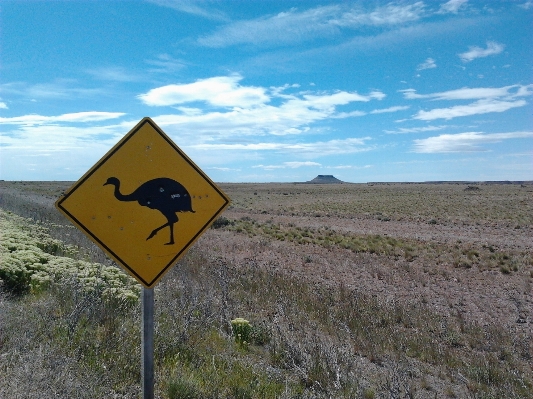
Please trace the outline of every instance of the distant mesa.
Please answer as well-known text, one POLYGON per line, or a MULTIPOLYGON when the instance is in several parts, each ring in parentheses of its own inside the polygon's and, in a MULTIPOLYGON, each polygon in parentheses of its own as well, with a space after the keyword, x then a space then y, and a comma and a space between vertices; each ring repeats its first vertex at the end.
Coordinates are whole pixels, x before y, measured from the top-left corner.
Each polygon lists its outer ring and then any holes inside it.
POLYGON ((306 182, 306 183, 319 184, 340 184, 344 183, 344 182, 336 178, 332 175, 318 175, 318 176, 311 180, 306 182))

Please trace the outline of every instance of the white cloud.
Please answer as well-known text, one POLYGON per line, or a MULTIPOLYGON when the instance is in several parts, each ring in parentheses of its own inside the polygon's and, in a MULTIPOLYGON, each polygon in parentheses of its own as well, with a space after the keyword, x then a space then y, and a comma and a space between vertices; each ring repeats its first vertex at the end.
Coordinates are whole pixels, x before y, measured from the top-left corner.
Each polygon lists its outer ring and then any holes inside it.
POLYGON ((533 1, 531 0, 529 0, 524 3, 519 5, 518 6, 526 10, 533 8, 533 1))
POLYGON ((228 19, 226 15, 222 11, 215 9, 211 6, 207 7, 203 7, 199 5, 203 3, 199 1, 190 0, 186 1, 180 0, 148 0, 149 2, 165 7, 171 8, 181 12, 202 17, 207 19, 223 21, 228 19))
POLYGON ((409 106, 393 106, 388 108, 382 109, 376 109, 370 112, 370 114, 374 114, 389 113, 396 112, 409 109, 411 107, 409 106))
POLYGON ((533 84, 529 85, 512 85, 499 88, 464 88, 442 92, 422 95, 417 93, 414 89, 401 90, 406 99, 452 100, 479 100, 466 105, 458 105, 450 107, 433 109, 428 111, 421 110, 412 118, 422 120, 449 119, 462 116, 466 116, 496 112, 503 112, 510 109, 523 106, 527 104, 525 100, 518 98, 533 95, 533 84))
POLYGON ((156 88, 138 96, 145 104, 152 106, 165 106, 181 104, 198 101, 205 102, 214 106, 233 107, 248 107, 263 104, 269 101, 269 97, 265 93, 265 89, 251 86, 243 87, 238 83, 243 77, 239 75, 233 75, 231 76, 221 76, 198 80, 193 83, 177 85, 179 84, 168 85, 156 88))
POLYGON ((6 103, 1 101, 0 102, 0 109, 8 109, 8 107, 6 103))
POLYGON ((468 62, 472 61, 476 59, 498 54, 502 52, 505 46, 501 44, 491 41, 487 41, 487 48, 485 49, 475 46, 470 46, 468 51, 463 53, 457 54, 463 62, 468 62))
POLYGON ((381 100, 386 96, 383 92, 375 91, 366 96, 361 95, 355 92, 338 91, 337 93, 326 95, 322 94, 316 95, 312 95, 304 94, 303 97, 305 100, 308 107, 319 109, 330 109, 337 105, 345 105, 351 102, 367 102, 373 99, 381 100))
POLYGON ((279 169, 283 169, 286 167, 282 165, 268 165, 258 164, 260 165, 256 165, 252 166, 252 168, 257 169, 270 170, 279 169))
POLYGON ((323 166, 319 163, 310 161, 305 161, 301 162, 297 161, 293 161, 291 162, 284 162, 280 165, 261 165, 263 164, 251 166, 253 167, 251 168, 258 168, 266 170, 282 169, 291 168, 298 168, 302 167, 319 166, 317 167, 323 166))
POLYGON ((469 1, 467 0, 451 0, 441 5, 440 9, 437 13, 444 14, 449 13, 453 13, 457 14, 459 9, 465 4, 469 1))
MULTIPOLYGON (((262 87, 242 86, 238 83, 243 77, 235 76, 209 78, 189 84, 164 86, 150 91, 137 97, 150 105, 181 105, 176 108, 181 113, 153 116, 156 123, 170 130, 174 129, 182 135, 187 133, 194 134, 196 138, 203 136, 211 140, 227 136, 250 135, 258 136, 266 134, 279 135, 295 135, 307 132, 311 123, 330 118, 344 118, 365 115, 360 111, 337 112, 337 106, 347 106, 355 102, 367 102, 383 99, 386 95, 377 89, 365 95, 354 92, 341 91, 329 92, 310 92, 288 93, 287 90, 298 89, 298 85, 288 85, 266 88, 262 87), (220 110, 203 109, 198 106, 189 107, 187 104, 201 102, 210 106, 217 106, 220 110)), ((404 108, 392 107, 385 110, 377 110, 376 112, 394 112, 404 108)))
POLYGON ((533 94, 533 84, 528 85, 512 85, 499 88, 462 88, 448 91, 422 95, 416 93, 416 90, 412 89, 400 90, 404 93, 404 98, 409 99, 420 99, 443 100, 463 100, 482 99, 499 98, 512 99, 518 97, 528 96, 533 94))
POLYGON ((374 11, 366 13, 358 9, 354 8, 342 14, 341 18, 336 22, 340 25, 354 28, 363 25, 377 26, 386 25, 395 25, 418 20, 422 15, 424 11, 424 2, 417 2, 413 4, 397 5, 390 3, 385 6, 377 7, 374 11))
POLYGON ((445 134, 424 139, 420 139, 414 140, 414 152, 423 153, 443 153, 466 152, 487 151, 480 145, 490 143, 496 143, 510 139, 533 138, 533 132, 521 132, 499 133, 488 134, 480 132, 467 132, 456 134, 445 134))
POLYGON ((390 113, 405 110, 410 108, 410 106, 392 106, 392 107, 381 109, 376 109, 369 112, 361 111, 357 110, 348 112, 343 112, 337 113, 331 116, 331 118, 338 119, 352 117, 359 117, 364 116, 370 114, 375 114, 390 113))
POLYGON ((367 11, 359 7, 347 7, 342 5, 322 6, 301 11, 294 8, 276 15, 258 18, 251 20, 240 21, 229 24, 210 35, 199 38, 197 43, 210 47, 223 47, 232 45, 249 43, 258 44, 272 44, 276 45, 290 43, 297 43, 313 39, 317 37, 326 37, 339 34, 342 29, 354 29, 364 26, 392 26, 418 20, 424 13, 424 2, 418 2, 413 4, 401 5, 390 4, 367 11))
POLYGON ((425 62, 418 65, 417 69, 418 71, 428 69, 436 68, 437 66, 434 59, 430 58, 427 58, 425 62))
POLYGON ((400 128, 397 130, 384 130, 385 133, 390 134, 398 134, 415 133, 441 130, 447 127, 448 126, 433 126, 429 125, 431 126, 418 127, 410 128, 400 128))
POLYGON ((226 167, 206 167, 203 169, 208 170, 215 170, 225 172, 229 172, 234 171, 238 172, 242 170, 240 169, 238 169, 226 167))
POLYGON ((356 110, 355 111, 345 112, 341 112, 331 116, 331 118, 338 119, 353 117, 359 117, 367 115, 367 112, 356 110))
POLYGON ((366 146, 366 141, 370 140, 370 137, 365 137, 361 138, 350 138, 339 140, 332 140, 324 142, 296 143, 273 142, 269 143, 265 142, 261 143, 238 144, 196 144, 188 147, 201 150, 209 150, 222 151, 226 150, 233 151, 264 151, 287 152, 294 152, 300 155, 308 155, 318 157, 326 155, 354 153, 368 151, 371 147, 366 146))
POLYGON ((459 117, 496 112, 503 112, 516 107, 521 107, 527 104, 526 100, 508 101, 503 101, 490 99, 488 100, 482 100, 466 105, 459 105, 446 108, 439 108, 428 111, 420 111, 412 117, 413 119, 424 120, 428 121, 438 119, 449 119, 459 117))
POLYGON ((72 123, 78 123, 97 122, 111 119, 115 119, 125 115, 125 113, 113 112, 107 112, 89 111, 87 112, 69 113, 56 116, 45 116, 34 114, 27 115, 16 117, 0 117, 0 124, 19 125, 41 125, 61 122, 72 123))
POLYGON ((302 161, 292 161, 290 162, 284 162, 284 166, 285 165, 290 168, 295 168, 313 166, 321 166, 321 164, 316 162, 308 161, 300 162, 302 161))

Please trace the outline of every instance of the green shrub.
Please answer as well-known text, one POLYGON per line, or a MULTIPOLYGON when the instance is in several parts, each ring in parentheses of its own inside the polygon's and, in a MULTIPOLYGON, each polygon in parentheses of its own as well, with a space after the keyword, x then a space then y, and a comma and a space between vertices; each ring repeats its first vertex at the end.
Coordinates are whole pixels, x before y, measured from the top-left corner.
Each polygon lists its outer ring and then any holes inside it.
POLYGON ((126 274, 117 267, 88 262, 67 257, 53 255, 61 250, 63 252, 72 252, 72 248, 68 248, 65 244, 51 238, 43 227, 34 224, 26 219, 14 214, 7 213, 0 209, 0 215, 3 236, 0 242, 0 277, 4 282, 4 289, 16 295, 22 295, 30 292, 37 293, 48 289, 52 283, 60 284, 64 281, 76 280, 80 282, 81 289, 88 292, 99 291, 105 300, 123 300, 134 303, 138 301, 140 294, 140 286, 133 278, 126 274))
POLYGON ((201 396, 193 382, 189 380, 180 377, 176 379, 169 382, 167 388, 167 394, 169 399, 192 399, 201 398, 201 396))
POLYGON ((217 229, 225 227, 234 224, 234 222, 227 218, 223 216, 218 217, 213 223, 211 227, 215 229, 217 229))
POLYGON ((235 342, 240 345, 244 346, 249 345, 252 331, 252 326, 248 320, 241 318, 237 318, 231 321, 232 329, 235 338, 235 342))

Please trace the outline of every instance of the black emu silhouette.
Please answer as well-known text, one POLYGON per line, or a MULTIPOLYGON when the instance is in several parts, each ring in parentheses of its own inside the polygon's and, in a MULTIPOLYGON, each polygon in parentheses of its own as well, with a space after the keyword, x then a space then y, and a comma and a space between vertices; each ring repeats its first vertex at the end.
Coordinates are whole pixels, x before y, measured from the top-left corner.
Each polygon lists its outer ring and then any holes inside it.
POLYGON ((178 182, 169 178, 158 178, 145 182, 140 186, 131 194, 125 195, 120 192, 120 182, 118 178, 114 177, 110 177, 104 185, 114 185, 114 196, 120 201, 137 201, 141 206, 145 206, 151 209, 156 209, 162 213, 167 219, 167 223, 153 230, 146 240, 148 240, 155 236, 158 231, 168 226, 170 229, 170 241, 164 245, 170 245, 174 244, 174 235, 173 226, 179 220, 176 214, 178 212, 190 212, 195 213, 192 209, 191 198, 186 189, 178 182))

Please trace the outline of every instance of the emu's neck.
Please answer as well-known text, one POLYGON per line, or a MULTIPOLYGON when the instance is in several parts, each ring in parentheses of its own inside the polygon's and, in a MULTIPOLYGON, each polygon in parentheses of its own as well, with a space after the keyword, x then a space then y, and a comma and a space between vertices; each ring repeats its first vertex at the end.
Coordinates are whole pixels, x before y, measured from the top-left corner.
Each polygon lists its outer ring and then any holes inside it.
POLYGON ((114 183, 114 195, 118 201, 135 201, 136 199, 132 192, 132 194, 125 195, 120 192, 120 183, 116 183, 115 185, 114 183))

